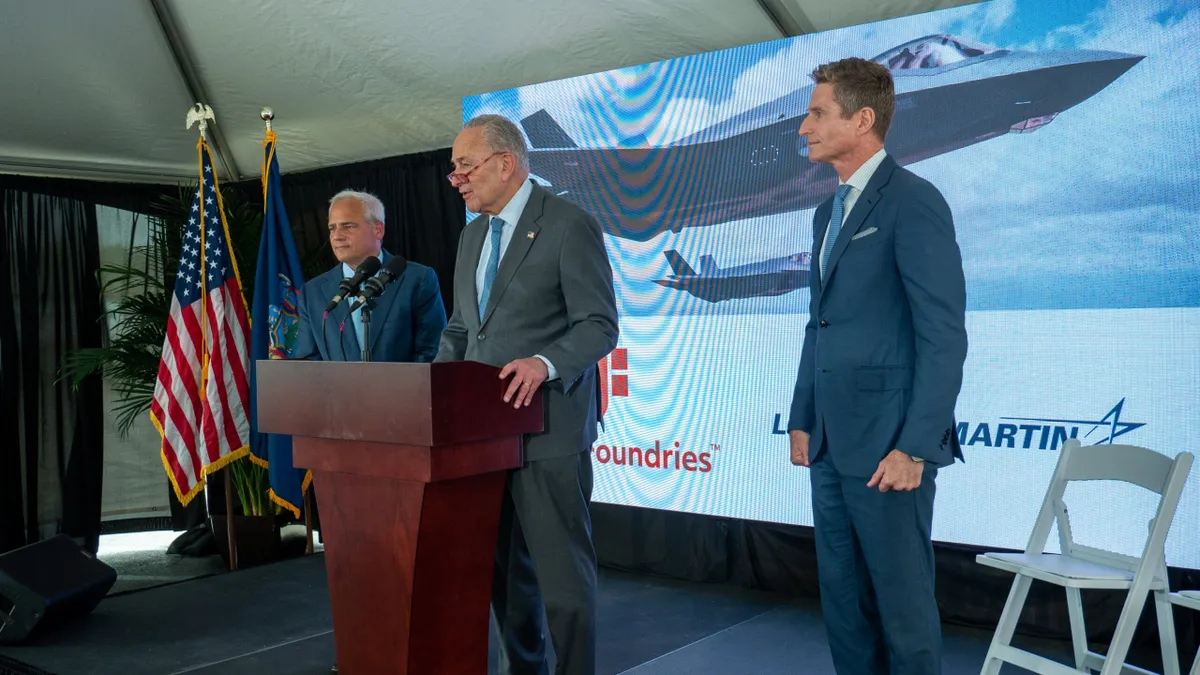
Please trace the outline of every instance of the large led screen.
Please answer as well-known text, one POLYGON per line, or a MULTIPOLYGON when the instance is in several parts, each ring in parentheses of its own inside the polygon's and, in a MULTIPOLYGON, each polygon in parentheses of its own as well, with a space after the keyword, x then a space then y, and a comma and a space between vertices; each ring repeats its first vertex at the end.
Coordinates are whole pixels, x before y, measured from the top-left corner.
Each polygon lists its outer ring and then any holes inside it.
MULTIPOLYGON (((821 63, 855 55, 890 67, 897 87, 896 111, 885 147, 899 163, 940 188, 952 210, 967 277, 969 353, 956 413, 966 461, 940 471, 937 481, 934 539, 993 547, 1023 549, 1064 441, 1142 445, 1168 455, 1200 449, 1200 310, 1200 12, 1193 3, 1147 0, 996 0, 931 13, 479 95, 464 100, 464 119, 491 111, 518 121, 527 135, 536 182, 591 212, 601 222, 615 274, 621 333, 618 349, 602 362, 605 425, 592 451, 596 501, 811 526, 808 470, 790 465, 785 429, 808 311, 813 211, 837 186, 831 167, 809 162, 798 131, 813 88, 809 73, 821 63)), ((1126 553, 1139 553, 1156 497, 1140 487, 1090 482, 1069 488, 1066 498, 1076 539, 1126 553)), ((1200 568, 1200 477, 1191 476, 1166 547, 1170 565, 1200 568)))

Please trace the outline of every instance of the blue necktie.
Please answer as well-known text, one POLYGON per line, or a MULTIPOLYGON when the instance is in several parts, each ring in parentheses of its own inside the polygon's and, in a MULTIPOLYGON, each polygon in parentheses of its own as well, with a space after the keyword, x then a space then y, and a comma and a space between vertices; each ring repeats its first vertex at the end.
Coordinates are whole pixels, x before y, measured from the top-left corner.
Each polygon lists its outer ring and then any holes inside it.
POLYGON ((491 232, 491 245, 490 256, 486 267, 482 293, 479 303, 479 314, 481 322, 484 316, 490 294, 491 287, 497 273, 500 256, 502 230, 506 222, 497 217, 493 217, 490 222, 491 232))
POLYGON ((841 228, 844 214, 844 201, 851 188, 850 184, 843 184, 838 187, 833 204, 828 231, 826 235, 821 257, 821 275, 824 282, 829 258, 841 228))

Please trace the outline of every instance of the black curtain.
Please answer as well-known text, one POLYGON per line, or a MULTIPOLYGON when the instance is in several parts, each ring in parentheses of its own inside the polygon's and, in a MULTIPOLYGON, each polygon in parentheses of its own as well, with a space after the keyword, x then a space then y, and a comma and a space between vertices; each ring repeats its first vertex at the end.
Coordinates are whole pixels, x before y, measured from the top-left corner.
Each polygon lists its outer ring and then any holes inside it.
POLYGON ((78 179, 55 178, 2 174, 0 178, 0 185, 7 189, 56 197, 63 197, 94 205, 101 205, 138 213, 146 213, 148 204, 159 197, 177 195, 179 187, 173 184, 119 183, 78 179))
MULTIPOLYGON (((385 233, 383 245, 390 252, 431 267, 437 273, 444 303, 448 313, 452 305, 453 273, 459 235, 465 224, 465 207, 461 196, 444 177, 451 171, 449 148, 297 173, 285 173, 282 182, 282 192, 298 251, 317 251, 315 258, 304 261, 306 270, 322 272, 333 267, 336 261, 328 247, 327 218, 330 197, 345 189, 369 192, 381 200, 385 208, 385 233)), ((249 197, 261 203, 261 183, 254 181, 238 185, 249 197)), ((287 149, 281 146, 279 157, 282 169, 287 172, 287 149)))
MULTIPOLYGON (((84 205, 94 218, 95 205, 101 205, 141 214, 149 213, 151 203, 160 198, 178 196, 179 186, 167 183, 152 184, 126 183, 2 174, 0 178, 0 190, 65 200, 84 205)), ((203 493, 186 508, 182 507, 164 475, 163 490, 167 493, 172 513, 172 526, 179 531, 206 522, 206 504, 203 493)), ((0 495, 0 530, 7 521, 5 513, 14 512, 16 501, 25 498, 7 491, 0 495)), ((98 459, 94 467, 96 475, 79 474, 71 479, 100 486, 104 469, 98 459)), ((126 530, 129 526, 141 523, 147 528, 159 527, 162 523, 157 518, 146 521, 124 521, 118 529, 126 530)), ((15 472, 0 476, 0 489, 9 485, 15 478, 15 472)), ((4 289, 8 293, 3 297, 14 297, 15 287, 6 276, 4 289)), ((0 468, 17 468, 7 465, 4 453, 0 453, 0 468)), ((4 402, 7 408, 10 400, 10 391, 6 386, 4 402)), ((17 358, 12 350, 5 350, 6 357, 17 358)), ((3 535, 0 535, 0 551, 5 550, 3 535)), ((19 395, 11 400, 14 409, 20 399, 19 395)), ((76 465, 75 471, 83 471, 84 465, 76 465)), ((9 251, 6 247, 4 259, 7 263, 9 251)), ((91 265, 93 270, 98 267, 98 261, 91 265)), ((93 224, 91 238, 96 238, 93 224)), ((10 242, 6 240, 4 245, 10 248, 10 242)), ((111 529, 111 522, 105 530, 111 529)))
POLYGON ((60 378, 59 368, 65 354, 80 347, 101 347, 102 333, 100 295, 96 274, 100 264, 95 204, 75 199, 35 193, 11 187, 18 181, 0 176, 0 297, 10 299, 0 310, 0 387, 3 399, 0 421, 6 437, 0 447, 0 553, 40 540, 45 535, 67 533, 94 553, 98 547, 103 469, 103 405, 100 378, 90 377, 76 389, 60 378))

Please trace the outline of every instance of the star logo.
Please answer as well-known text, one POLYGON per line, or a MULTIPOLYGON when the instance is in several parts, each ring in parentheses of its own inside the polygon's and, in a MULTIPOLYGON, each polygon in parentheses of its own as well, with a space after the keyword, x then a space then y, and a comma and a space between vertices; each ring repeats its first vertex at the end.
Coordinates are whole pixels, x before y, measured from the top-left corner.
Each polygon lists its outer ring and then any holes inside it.
POLYGON ((1122 398, 1114 407, 1098 420, 1035 418, 1005 417, 1001 419, 1020 421, 1076 425, 1081 428, 1090 426, 1089 430, 1083 434, 1080 440, 1089 439, 1095 440, 1091 445, 1112 444, 1115 439, 1141 427, 1145 426, 1145 423, 1124 422, 1121 418, 1124 404, 1126 399, 1122 398))

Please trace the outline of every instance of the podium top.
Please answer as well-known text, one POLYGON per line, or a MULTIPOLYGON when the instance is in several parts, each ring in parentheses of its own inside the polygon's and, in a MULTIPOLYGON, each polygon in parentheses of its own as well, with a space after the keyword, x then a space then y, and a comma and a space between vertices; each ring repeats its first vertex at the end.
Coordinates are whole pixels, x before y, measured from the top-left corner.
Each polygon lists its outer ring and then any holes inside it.
POLYGON ((542 392, 537 392, 529 406, 516 409, 502 398, 510 380, 499 380, 499 368, 476 362, 406 363, 382 362, 339 362, 284 360, 257 360, 258 431, 308 437, 428 446, 455 444, 544 431, 542 392))

